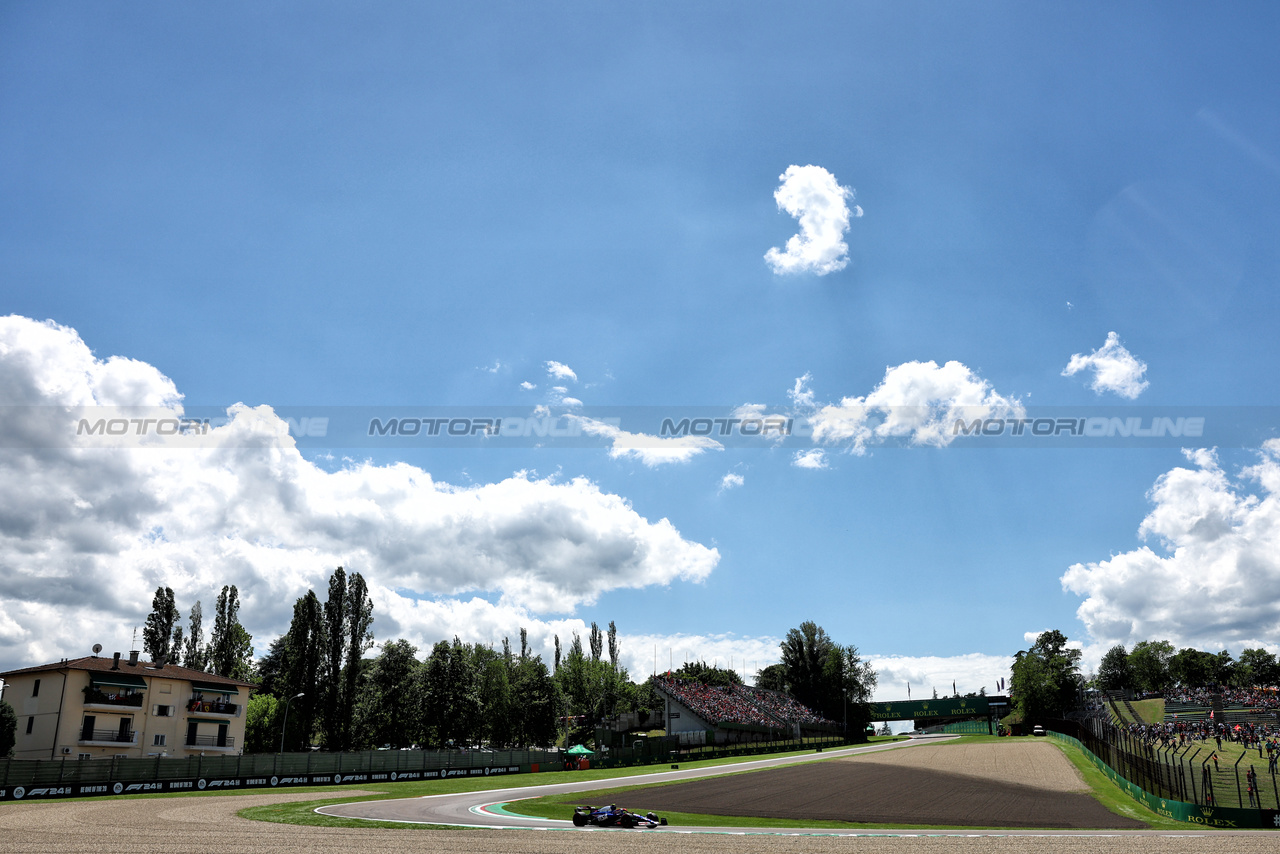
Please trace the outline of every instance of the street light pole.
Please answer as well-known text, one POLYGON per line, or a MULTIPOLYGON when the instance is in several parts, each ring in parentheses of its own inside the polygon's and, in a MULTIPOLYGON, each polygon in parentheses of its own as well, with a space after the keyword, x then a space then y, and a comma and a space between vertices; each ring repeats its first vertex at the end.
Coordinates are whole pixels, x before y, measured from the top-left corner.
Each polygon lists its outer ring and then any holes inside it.
POLYGON ((283 750, 286 728, 287 730, 287 719, 289 706, 293 699, 298 699, 305 696, 305 692, 300 692, 287 700, 282 724, 280 747, 279 753, 283 754, 283 750))

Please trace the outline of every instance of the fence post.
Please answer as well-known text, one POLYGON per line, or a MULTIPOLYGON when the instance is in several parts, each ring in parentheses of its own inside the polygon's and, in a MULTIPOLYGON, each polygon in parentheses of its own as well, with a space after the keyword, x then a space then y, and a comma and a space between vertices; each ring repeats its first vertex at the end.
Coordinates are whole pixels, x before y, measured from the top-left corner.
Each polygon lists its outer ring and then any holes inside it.
POLYGON ((1233 766, 1233 769, 1237 786, 1238 804, 1239 807, 1243 808, 1244 806, 1240 783, 1240 777, 1238 769, 1238 765, 1245 755, 1243 751, 1233 766))

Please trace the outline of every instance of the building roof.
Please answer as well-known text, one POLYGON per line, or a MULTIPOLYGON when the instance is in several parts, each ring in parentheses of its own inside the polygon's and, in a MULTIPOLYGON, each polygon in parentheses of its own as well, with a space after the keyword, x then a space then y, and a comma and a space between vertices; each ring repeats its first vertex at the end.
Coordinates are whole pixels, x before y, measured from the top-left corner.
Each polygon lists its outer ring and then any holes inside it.
POLYGON ((222 685, 252 688, 258 687, 255 683, 237 680, 172 664, 157 666, 150 662, 140 661, 134 665, 129 664, 127 656, 120 659, 118 669, 114 669, 115 657, 87 656, 81 658, 0 673, 0 679, 11 681, 13 677, 65 670, 76 670, 101 673, 135 674, 139 676, 182 680, 201 683, 207 686, 222 685))

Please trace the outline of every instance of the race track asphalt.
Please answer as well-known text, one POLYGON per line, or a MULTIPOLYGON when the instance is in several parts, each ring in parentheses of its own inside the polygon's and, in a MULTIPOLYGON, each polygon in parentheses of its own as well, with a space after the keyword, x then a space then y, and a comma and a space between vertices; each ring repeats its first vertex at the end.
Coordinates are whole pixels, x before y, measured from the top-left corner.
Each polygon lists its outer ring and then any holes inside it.
MULTIPOLYGON (((503 827, 427 828, 411 822, 396 828, 335 828, 250 821, 237 814, 246 807, 370 794, 365 792, 290 793, 273 791, 247 794, 71 801, 9 802, 0 804, 0 854, 163 854, 208 850, 221 854, 339 854, 407 854, 413 852, 452 854, 850 854, 1111 854, 1269 854, 1280 849, 1280 836, 1267 832, 1144 831, 1130 832, 958 831, 860 831, 858 835, 808 834, 802 831, 756 833, 749 830, 675 827, 659 830, 577 830, 568 822, 546 822, 547 829, 514 829, 510 821, 503 827)), ((471 808, 486 802, 542 794, 535 787, 462 796, 472 804, 461 812, 471 826, 483 822, 471 808)), ((635 784, 637 777, 593 782, 593 787, 635 784)), ((367 803, 360 805, 437 802, 438 797, 367 803)), ((434 815, 430 806, 408 811, 417 822, 434 815)), ((755 762, 704 770, 719 773, 736 771, 755 762)), ((821 759, 841 752, 831 751, 803 759, 821 759)))

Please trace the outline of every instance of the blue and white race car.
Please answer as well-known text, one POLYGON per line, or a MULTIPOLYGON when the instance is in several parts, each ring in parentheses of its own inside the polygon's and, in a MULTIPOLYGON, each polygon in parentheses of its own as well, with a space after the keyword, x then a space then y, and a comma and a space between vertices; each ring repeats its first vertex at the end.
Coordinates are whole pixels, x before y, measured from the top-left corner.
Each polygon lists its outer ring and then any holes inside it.
POLYGON ((667 825, 668 821, 651 811, 645 814, 634 813, 613 804, 605 807, 577 806, 573 816, 573 824, 578 827, 592 826, 601 827, 640 828, 654 828, 667 825))

